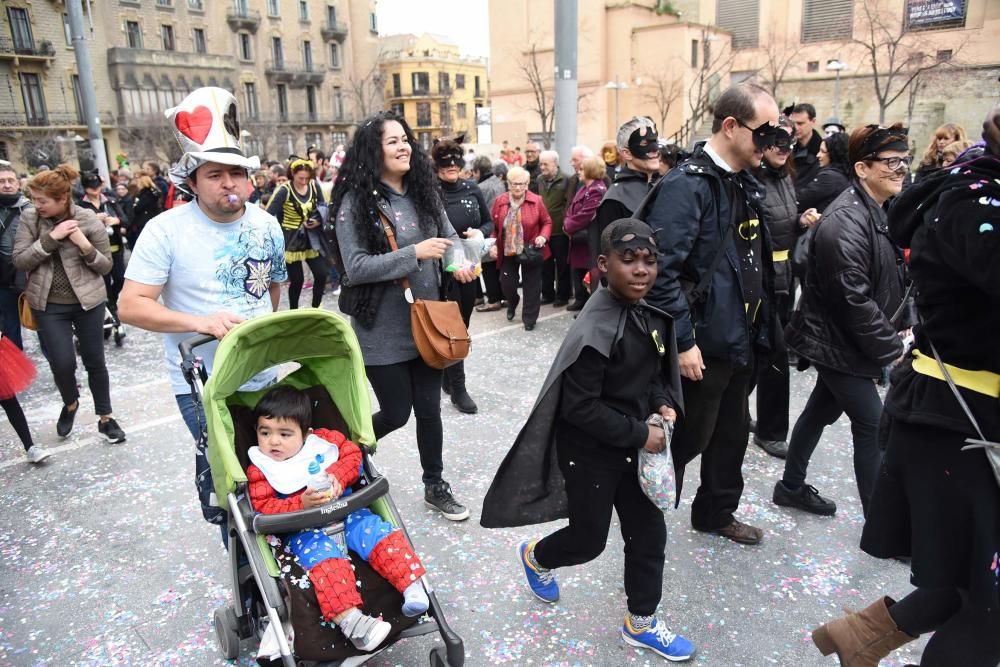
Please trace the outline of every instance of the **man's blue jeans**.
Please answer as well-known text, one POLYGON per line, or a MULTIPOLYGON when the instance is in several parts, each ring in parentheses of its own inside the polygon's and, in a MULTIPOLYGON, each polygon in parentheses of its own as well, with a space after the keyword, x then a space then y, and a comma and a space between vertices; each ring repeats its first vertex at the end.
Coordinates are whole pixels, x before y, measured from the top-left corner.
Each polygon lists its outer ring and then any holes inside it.
POLYGON ((211 474, 204 449, 203 437, 207 437, 207 432, 203 434, 203 430, 206 426, 206 420, 203 406, 196 406, 192 394, 176 394, 175 399, 184 421, 195 442, 197 450, 196 457, 196 484, 205 519, 213 523, 218 522, 209 516, 214 515, 216 519, 222 518, 223 522, 220 526, 224 546, 228 549, 228 530, 223 517, 225 511, 209 505, 212 489, 212 481, 211 474))

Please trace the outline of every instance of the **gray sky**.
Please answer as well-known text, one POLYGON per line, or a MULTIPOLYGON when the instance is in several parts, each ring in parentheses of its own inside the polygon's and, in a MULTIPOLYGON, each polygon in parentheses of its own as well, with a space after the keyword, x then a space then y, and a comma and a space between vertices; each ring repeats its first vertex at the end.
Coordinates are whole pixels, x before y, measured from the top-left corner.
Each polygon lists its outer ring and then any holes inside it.
POLYGON ((457 43, 463 55, 489 56, 489 37, 487 0, 377 0, 377 12, 380 35, 429 32, 442 35, 457 43))

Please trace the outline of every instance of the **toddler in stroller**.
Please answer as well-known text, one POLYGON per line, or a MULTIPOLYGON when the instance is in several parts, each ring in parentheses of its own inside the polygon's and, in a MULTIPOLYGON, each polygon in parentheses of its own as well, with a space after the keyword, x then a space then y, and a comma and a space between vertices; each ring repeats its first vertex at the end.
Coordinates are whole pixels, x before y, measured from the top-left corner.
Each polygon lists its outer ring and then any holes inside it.
MULTIPOLYGON (((219 342, 209 367, 194 349, 217 342, 211 336, 197 335, 180 343, 182 367, 191 386, 196 413, 205 415, 205 432, 195 456, 199 496, 207 519, 222 512, 228 541, 228 559, 233 588, 231 598, 215 611, 215 627, 222 653, 229 660, 239 657, 244 640, 257 642, 259 664, 302 665, 358 665, 398 641, 435 633, 442 639, 429 648, 432 667, 460 667, 464 662, 463 641, 450 627, 424 570, 409 570, 427 598, 426 613, 408 618, 402 608, 412 611, 400 590, 377 572, 375 541, 353 547, 342 540, 334 560, 345 553, 350 560, 365 614, 391 624, 388 636, 371 652, 357 648, 332 621, 325 620, 308 570, 276 537, 318 529, 336 539, 348 529, 348 517, 369 511, 410 547, 405 525, 389 492, 389 481, 374 464, 377 445, 371 422, 372 411, 362 355, 355 334, 344 318, 316 308, 266 314, 238 325, 219 342), (312 426, 337 448, 336 462, 324 449, 324 467, 342 476, 337 483, 352 490, 315 507, 293 488, 283 499, 269 472, 250 458, 250 449, 264 445, 257 431, 259 402, 276 387, 292 387, 309 399, 312 426), (256 466, 265 477, 262 482, 277 491, 269 502, 284 502, 297 495, 280 513, 266 513, 265 504, 251 504, 252 486, 248 474, 256 466), (248 389, 246 382, 265 370, 280 367, 282 377, 274 387, 248 389), (351 457, 352 464, 338 464, 351 457)), ((307 436, 302 451, 317 439, 307 436)))
MULTIPOLYGON (((319 429, 305 437, 311 427, 311 402, 304 392, 289 386, 277 386, 261 398, 255 410, 258 446, 249 448, 248 454, 252 463, 247 470, 251 504, 255 510, 269 515, 317 507, 351 493, 351 486, 361 478, 362 454, 360 448, 336 430, 319 429), (317 473, 308 471, 312 462, 322 463, 329 488, 322 490, 308 486, 317 473)), ((278 536, 285 551, 292 554, 306 572, 315 589, 323 619, 336 623, 355 647, 366 652, 372 651, 385 640, 391 629, 389 622, 361 613, 362 600, 346 548, 355 552, 404 596, 401 612, 410 618, 427 612, 429 601, 420 581, 425 569, 403 533, 367 508, 362 508, 346 516, 343 544, 320 529, 316 528, 278 536)))

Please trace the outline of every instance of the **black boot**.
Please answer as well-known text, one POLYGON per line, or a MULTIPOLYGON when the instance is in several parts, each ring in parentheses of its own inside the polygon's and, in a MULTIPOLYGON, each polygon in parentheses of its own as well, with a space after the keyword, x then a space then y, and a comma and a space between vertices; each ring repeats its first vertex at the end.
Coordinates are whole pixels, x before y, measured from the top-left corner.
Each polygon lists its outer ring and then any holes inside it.
POLYGON ((445 370, 445 375, 450 378, 451 392, 451 400, 458 410, 467 414, 475 414, 478 410, 477 406, 466 390, 466 381, 464 369, 464 362, 458 362, 445 370))
POLYGON ((451 380, 449 373, 449 369, 446 368, 442 374, 442 389, 445 394, 451 395, 452 391, 452 387, 451 380))

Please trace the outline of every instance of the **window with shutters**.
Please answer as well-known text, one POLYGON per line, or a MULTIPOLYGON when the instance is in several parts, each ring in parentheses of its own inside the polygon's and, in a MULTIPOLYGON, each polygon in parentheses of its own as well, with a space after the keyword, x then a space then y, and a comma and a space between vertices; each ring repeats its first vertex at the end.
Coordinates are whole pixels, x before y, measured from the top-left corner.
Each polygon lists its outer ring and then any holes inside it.
POLYGON ((801 39, 803 43, 829 40, 848 39, 852 37, 853 12, 853 0, 803 0, 803 15, 801 39))
POLYGON ((732 49, 756 48, 759 42, 759 0, 718 0, 717 7, 717 25, 732 32, 732 49))

